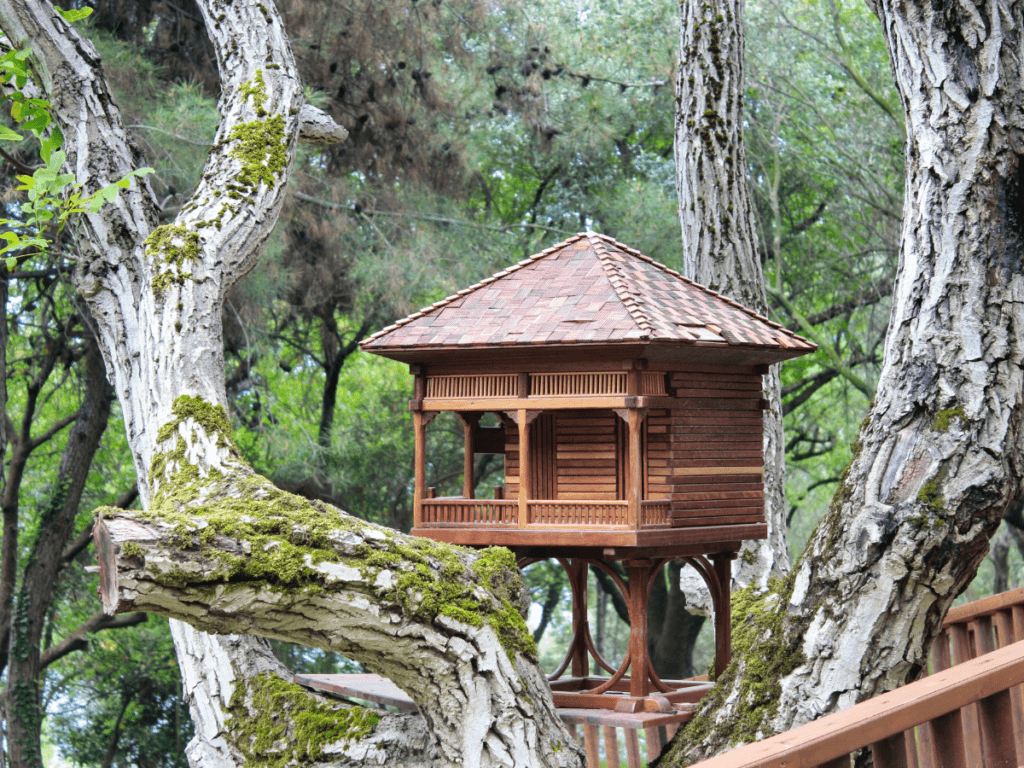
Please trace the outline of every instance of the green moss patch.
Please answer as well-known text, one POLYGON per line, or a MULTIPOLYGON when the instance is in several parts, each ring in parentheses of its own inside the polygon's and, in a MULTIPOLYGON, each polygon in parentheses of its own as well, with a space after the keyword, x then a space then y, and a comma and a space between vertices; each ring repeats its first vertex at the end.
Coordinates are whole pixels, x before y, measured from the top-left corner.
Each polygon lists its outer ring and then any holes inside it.
POLYGON ((197 233, 191 232, 181 225, 163 225, 155 229, 144 241, 145 253, 152 259, 158 272, 151 282, 154 291, 158 296, 173 284, 182 285, 185 280, 192 277, 191 271, 186 271, 186 265, 197 262, 199 257, 200 239, 197 233))
POLYGON ((194 397, 182 396, 173 403, 174 418, 158 430, 158 439, 163 447, 177 435, 175 445, 154 454, 149 475, 156 490, 148 510, 138 515, 170 525, 182 548, 196 548, 210 543, 219 535, 243 542, 242 554, 212 549, 207 568, 199 572, 182 570, 158 577, 170 587, 203 586, 218 582, 244 583, 258 581, 280 588, 320 592, 330 589, 334 576, 317 568, 325 562, 357 569, 367 591, 381 601, 400 606, 404 614, 430 623, 442 615, 473 627, 492 626, 511 659, 517 651, 536 660, 537 648, 516 606, 525 588, 513 554, 503 547, 484 550, 474 562, 470 551, 427 539, 408 538, 345 514, 331 506, 287 493, 252 471, 239 454, 232 438, 230 421, 224 409, 194 397), (186 441, 179 428, 187 420, 231 449, 231 471, 224 474, 212 468, 202 473, 186 457, 186 441), (354 539, 349 552, 339 553, 334 540, 345 530, 364 534, 361 541, 354 539), (383 571, 390 571, 390 578, 377 579, 383 571))
POLYGON ((275 178, 287 166, 287 145, 284 129, 284 120, 282 116, 276 115, 269 118, 243 123, 233 128, 229 137, 235 142, 230 154, 241 162, 242 168, 236 180, 245 187, 254 190, 261 181, 269 187, 273 186, 275 178))
POLYGON ((960 419, 965 425, 968 421, 963 405, 960 405, 955 407, 939 411, 935 416, 930 426, 933 431, 940 433, 948 433, 952 419, 960 419))
POLYGON ((806 661, 802 648, 802 632, 789 632, 790 641, 786 641, 784 622, 795 579, 795 570, 785 580, 771 579, 767 592, 758 595, 752 585, 732 594, 732 661, 711 693, 702 700, 696 716, 686 728, 686 743, 701 743, 713 731, 729 735, 730 744, 745 743, 755 740, 759 731, 777 714, 781 690, 780 680, 806 661), (739 701, 730 717, 730 723, 723 726, 718 721, 727 697, 734 689, 739 674, 739 701))
POLYGON ((252 98, 253 104, 257 115, 262 118, 266 116, 267 112, 264 106, 267 98, 265 83, 263 76, 262 70, 258 69, 253 79, 243 84, 240 88, 240 92, 244 99, 252 98))
POLYGON ((324 747, 338 742, 357 741, 371 735, 379 721, 379 715, 375 711, 357 706, 331 705, 320 703, 302 687, 285 681, 270 673, 266 673, 237 686, 231 700, 229 710, 230 716, 225 725, 228 737, 237 749, 245 755, 247 765, 262 768, 283 768, 288 765, 312 763, 326 757, 324 747))

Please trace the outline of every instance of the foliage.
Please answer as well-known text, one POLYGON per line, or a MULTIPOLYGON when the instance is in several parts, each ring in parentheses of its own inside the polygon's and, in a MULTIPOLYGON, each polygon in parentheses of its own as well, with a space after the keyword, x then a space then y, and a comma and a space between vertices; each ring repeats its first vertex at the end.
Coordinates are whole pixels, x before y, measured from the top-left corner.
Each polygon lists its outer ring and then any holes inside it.
POLYGON ((46 695, 48 702, 47 730, 50 739, 59 744, 61 755, 79 765, 97 765, 103 763, 114 737, 115 727, 118 735, 113 764, 131 764, 143 768, 185 768, 184 748, 193 733, 187 707, 181 699, 181 684, 167 621, 153 616, 147 623, 138 627, 107 633, 93 643, 88 655, 74 655, 59 663, 47 682, 46 695))

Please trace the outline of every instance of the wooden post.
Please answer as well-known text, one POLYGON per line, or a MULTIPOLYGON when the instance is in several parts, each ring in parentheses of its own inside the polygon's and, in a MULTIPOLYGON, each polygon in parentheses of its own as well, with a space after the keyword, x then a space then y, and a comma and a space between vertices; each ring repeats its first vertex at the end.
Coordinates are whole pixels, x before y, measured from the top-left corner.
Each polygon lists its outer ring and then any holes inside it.
POLYGON ((731 659, 731 561, 735 555, 731 553, 711 555, 719 587, 720 600, 714 605, 715 617, 715 665, 716 679, 723 674, 731 659))
POLYGON ((475 484, 474 471, 475 439, 474 432, 482 414, 476 413, 460 413, 456 413, 464 427, 464 473, 463 498, 470 499, 475 498, 474 488, 475 484))
POLYGON ((422 524, 422 503, 425 496, 425 425, 422 411, 413 411, 414 427, 414 511, 414 527, 419 528, 422 524))
POLYGON ((528 513, 528 505, 530 474, 529 468, 530 464, 529 455, 529 428, 528 413, 526 409, 518 409, 517 418, 519 445, 519 490, 518 499, 519 527, 525 527, 529 524, 528 513))
POLYGON ((630 662, 630 697, 646 697, 650 692, 651 688, 648 670, 648 626, 647 605, 649 590, 650 561, 642 560, 622 561, 628 575, 628 613, 630 620, 630 631, 628 647, 630 662))
POLYGON ((631 525, 637 529, 642 527, 641 505, 643 486, 643 477, 642 473, 643 465, 641 437, 642 433, 641 429, 644 412, 638 409, 632 408, 628 410, 628 462, 626 474, 627 519, 631 525))
POLYGON ((571 656, 570 674, 575 678, 587 678, 589 674, 589 652, 586 645, 585 638, 588 631, 588 613, 587 606, 589 565, 585 560, 575 559, 563 561, 570 585, 572 605, 573 646, 570 650, 571 656))

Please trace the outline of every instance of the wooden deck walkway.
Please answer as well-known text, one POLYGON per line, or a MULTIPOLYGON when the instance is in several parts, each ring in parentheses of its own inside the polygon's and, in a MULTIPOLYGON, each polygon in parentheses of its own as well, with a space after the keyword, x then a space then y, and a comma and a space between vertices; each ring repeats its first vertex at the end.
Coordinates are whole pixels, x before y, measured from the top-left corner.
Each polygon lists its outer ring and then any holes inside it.
POLYGON ((1014 768, 1024 763, 1024 587, 950 610, 932 650, 930 676, 842 711, 771 738, 741 747, 701 763, 692 768, 850 768, 852 751, 871 748, 875 768, 1014 768))

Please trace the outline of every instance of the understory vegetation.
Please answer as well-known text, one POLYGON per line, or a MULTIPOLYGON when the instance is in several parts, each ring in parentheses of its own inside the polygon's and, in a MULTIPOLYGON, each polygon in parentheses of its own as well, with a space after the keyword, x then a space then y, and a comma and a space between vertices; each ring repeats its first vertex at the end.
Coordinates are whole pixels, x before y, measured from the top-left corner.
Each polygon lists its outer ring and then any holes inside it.
MULTIPOLYGON (((413 432, 408 407, 412 380, 405 366, 357 352, 359 341, 404 316, 587 227, 611 236, 676 269, 682 268, 673 158, 674 81, 678 39, 676 3, 423 0, 279 1, 311 102, 328 112, 350 132, 339 147, 301 147, 285 210, 262 261, 228 295, 223 316, 231 439, 242 459, 305 507, 327 501, 369 522, 408 532, 412 522, 413 432)), ((789 546, 794 558, 824 515, 872 397, 888 321, 902 206, 904 127, 877 20, 855 0, 755 0, 747 5, 746 167, 773 319, 818 343, 818 353, 789 362, 782 371, 787 448, 789 546)), ((24 252, 1 274, 6 284, 7 447, 0 495, 6 530, 17 532, 16 563, 2 578, 15 610, 0 622, 0 674, 23 648, 12 642, 33 610, 42 613, 43 750, 48 765, 182 767, 191 729, 166 620, 138 615, 111 620, 101 615, 89 536, 94 508, 137 505, 136 477, 117 402, 100 371, 89 314, 69 280, 78 251, 71 226, 45 255, 24 252), (44 562, 36 546, 55 510, 71 504, 74 526, 65 550, 44 562), (50 568, 56 583, 48 603, 28 599, 31 569, 50 568), (76 429, 91 436, 86 456, 76 429)), ((85 0, 96 11, 83 27, 99 50, 125 120, 143 152, 167 222, 182 207, 197 182, 218 123, 216 65, 192 1, 85 0)), ((545 669, 556 668, 570 635, 569 587, 557 563, 531 565, 524 577, 533 597, 527 633, 510 603, 474 619, 494 622, 508 648, 538 655, 545 669)), ((1024 517, 1015 505, 965 600, 1018 585, 1024 573, 1024 517)), ((461 492, 463 427, 446 413, 427 429, 427 484, 441 496, 461 492)), ((591 632, 599 652, 617 666, 628 638, 625 603, 602 573, 590 581, 591 632)), ((702 674, 713 660, 712 628, 697 616, 675 643, 658 645, 662 677, 702 674)), ((7 216, 17 220, 23 199, 17 178, 41 163, 36 144, 27 139, 1 156, 0 191, 7 216)), ((275 653, 296 672, 356 671, 359 665, 333 654, 277 643, 275 653)), ((150 246, 168 268, 156 279, 171 282, 188 269, 188 248, 168 225, 150 246)), ((489 496, 503 475, 500 455, 479 455, 475 469, 478 497, 489 496)), ((652 594, 652 643, 656 643, 676 566, 667 568, 652 594)), ((434 611, 464 618, 480 607, 463 595, 438 594, 434 611)), ((313 713, 341 734, 362 733, 372 722, 337 722, 331 713, 313 713)), ((249 693, 257 703, 287 694, 269 688, 249 693)), ((943 410, 937 431, 964 414, 943 410)), ((479 562, 508 566, 497 553, 479 562)), ((15 128, 6 102, 0 120, 15 128)))

